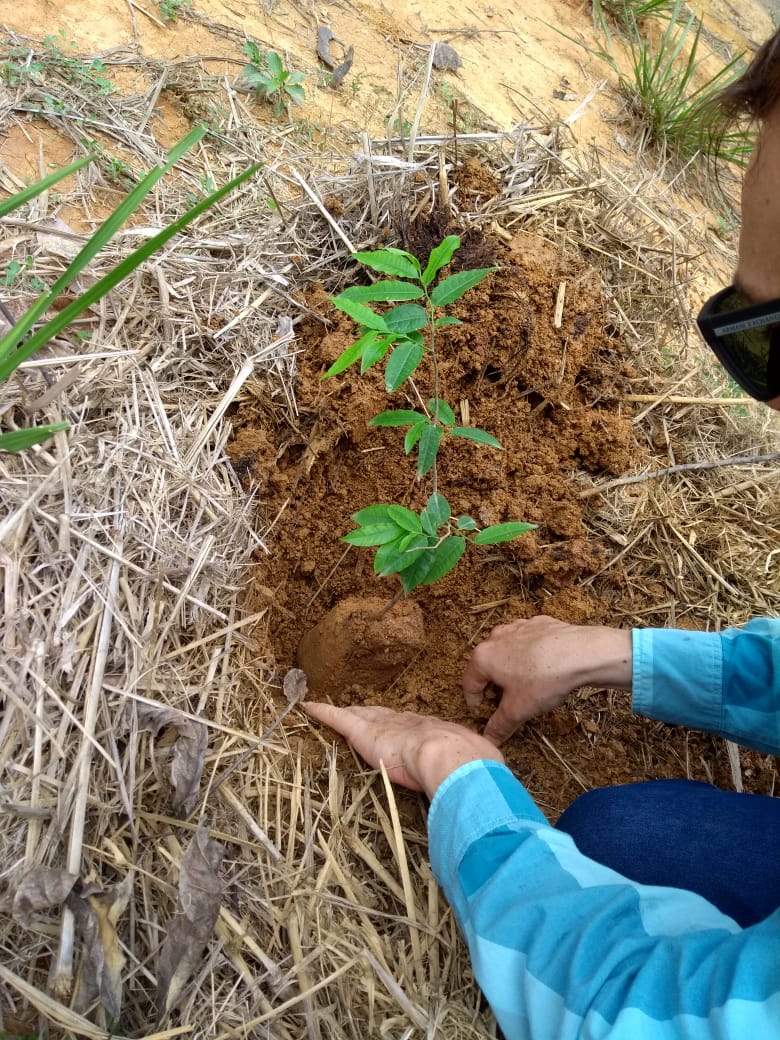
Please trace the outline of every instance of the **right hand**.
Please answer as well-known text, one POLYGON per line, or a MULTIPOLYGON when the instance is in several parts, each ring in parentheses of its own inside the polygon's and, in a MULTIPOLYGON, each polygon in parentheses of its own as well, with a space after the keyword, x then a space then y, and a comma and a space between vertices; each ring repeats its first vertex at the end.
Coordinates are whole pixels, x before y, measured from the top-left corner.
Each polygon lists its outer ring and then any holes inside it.
POLYGON ((627 689, 631 686, 632 656, 630 631, 597 626, 572 625, 550 617, 541 615, 494 628, 486 640, 476 646, 462 678, 464 697, 469 707, 478 708, 489 682, 500 688, 502 700, 485 728, 484 736, 498 747, 527 720, 561 705, 573 690, 589 683, 627 689))

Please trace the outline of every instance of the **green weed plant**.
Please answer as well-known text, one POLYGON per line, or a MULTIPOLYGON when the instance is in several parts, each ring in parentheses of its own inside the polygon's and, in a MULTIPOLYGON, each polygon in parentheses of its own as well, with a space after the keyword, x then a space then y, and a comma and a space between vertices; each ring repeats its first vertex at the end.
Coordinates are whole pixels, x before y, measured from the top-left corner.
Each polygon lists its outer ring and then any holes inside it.
POLYGON ((405 454, 417 453, 416 469, 418 480, 430 474, 432 491, 420 513, 395 503, 370 505, 351 516, 357 528, 341 539, 354 546, 377 547, 373 571, 382 577, 398 574, 405 594, 419 586, 433 584, 457 566, 469 540, 480 546, 506 542, 534 529, 533 523, 511 522, 481 528, 471 516, 453 516, 451 507, 438 488, 437 455, 446 438, 460 438, 501 450, 500 441, 482 429, 458 425, 453 408, 439 396, 439 366, 436 344, 437 329, 461 323, 458 319, 443 312, 496 268, 486 268, 457 272, 439 280, 439 274, 449 264, 460 243, 459 236, 446 236, 432 251, 425 268, 413 254, 394 248, 352 254, 354 258, 370 269, 391 277, 366 286, 351 287, 331 299, 335 306, 359 324, 359 336, 333 363, 322 378, 333 377, 359 362, 361 374, 386 358, 385 382, 388 393, 396 392, 413 375, 428 354, 433 374, 432 394, 423 409, 397 409, 384 411, 369 420, 369 426, 406 428, 403 444, 405 454), (377 303, 394 305, 380 313, 368 305, 377 303))
MULTIPOLYGON (((85 92, 103 96, 115 93, 116 89, 109 77, 105 64, 99 59, 83 59, 78 56, 76 43, 68 38, 63 29, 56 34, 47 36, 42 42, 41 49, 37 51, 27 46, 12 46, 7 57, 0 61, 0 80, 12 88, 28 81, 41 86, 50 75, 57 74, 74 87, 85 92)), ((52 102, 52 108, 56 108, 56 103, 52 102)))
POLYGON ((650 18, 669 17, 674 7, 674 0, 592 0, 592 4, 594 20, 597 26, 602 26, 605 13, 615 21, 618 26, 629 29, 633 25, 650 18))
MULTIPOLYGON (((58 298, 85 269, 116 232, 138 208, 157 183, 207 132, 207 127, 198 126, 172 148, 165 163, 145 175, 100 227, 96 230, 66 269, 47 290, 43 292, 11 329, 0 337, 0 402, 2 398, 2 386, 24 361, 62 332, 80 315, 114 288, 161 248, 166 242, 254 174, 261 166, 256 164, 198 202, 172 223, 147 241, 61 310, 46 320, 46 314, 58 298)), ((40 194, 94 160, 93 155, 88 155, 0 202, 0 219, 25 205, 40 194)), ((41 443, 69 426, 64 422, 9 431, 0 435, 0 450, 17 452, 41 443)), ((10 272, 7 268, 6 276, 17 277, 24 272, 10 272)))
POLYGON ((627 99, 634 114, 644 127, 647 143, 656 145, 675 158, 686 162, 700 153, 722 161, 745 165, 753 145, 752 135, 741 127, 721 133, 715 131, 714 102, 718 94, 742 73, 744 63, 742 55, 738 55, 713 74, 706 74, 702 66, 712 55, 701 51, 702 23, 695 13, 690 12, 683 0, 674 0, 669 9, 666 27, 656 40, 648 39, 639 23, 638 4, 623 4, 620 21, 628 54, 628 71, 624 71, 615 55, 611 28, 604 14, 604 0, 596 0, 594 11, 606 39, 606 49, 591 52, 606 62, 616 74, 620 91, 627 99))
POLYGON ((293 72, 285 68, 281 58, 275 51, 262 52, 253 41, 245 40, 243 49, 250 62, 243 67, 243 75, 247 85, 255 91, 259 97, 269 101, 273 104, 274 115, 278 118, 285 112, 289 113, 289 102, 302 106, 305 99, 305 91, 302 85, 306 76, 299 72, 293 72))
POLYGON ((192 6, 192 0, 160 0, 159 5, 161 16, 165 22, 176 23, 180 16, 190 13, 192 6))

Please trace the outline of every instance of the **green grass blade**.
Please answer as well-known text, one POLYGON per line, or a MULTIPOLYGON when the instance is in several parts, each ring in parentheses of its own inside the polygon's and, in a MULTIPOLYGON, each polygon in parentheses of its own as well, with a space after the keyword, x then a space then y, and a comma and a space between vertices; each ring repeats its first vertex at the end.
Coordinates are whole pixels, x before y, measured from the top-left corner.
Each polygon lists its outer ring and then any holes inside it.
POLYGON ((168 227, 146 242, 38 330, 9 357, 5 345, 10 333, 0 341, 0 381, 8 377, 20 363, 28 358, 66 327, 88 308, 121 282, 171 238, 182 230, 195 219, 256 173, 263 164, 257 163, 199 202, 168 227))
POLYGON ((94 156, 89 155, 76 161, 68 166, 49 175, 31 186, 26 188, 7 199, 0 201, 0 219, 48 189, 63 179, 87 165, 94 160, 94 156))
POLYGON ((57 298, 83 270, 135 211, 154 186, 193 145, 200 141, 208 130, 203 126, 198 126, 171 149, 166 163, 147 174, 90 238, 48 292, 42 295, 28 310, 7 334, 0 339, 0 363, 10 356, 40 318, 51 306, 57 298))
POLYGON ((0 437, 0 450, 8 452, 19 452, 48 439, 56 433, 68 429, 69 425, 66 421, 4 433, 0 437))

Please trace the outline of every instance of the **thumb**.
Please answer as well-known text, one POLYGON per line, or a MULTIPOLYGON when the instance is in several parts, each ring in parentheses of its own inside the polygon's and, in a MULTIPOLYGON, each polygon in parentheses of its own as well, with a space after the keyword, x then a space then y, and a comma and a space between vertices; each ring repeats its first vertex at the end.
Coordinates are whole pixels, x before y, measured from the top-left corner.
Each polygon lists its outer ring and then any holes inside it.
POLYGON ((483 734, 485 738, 498 747, 511 737, 521 725, 521 721, 512 718, 505 706, 503 698, 498 707, 487 723, 483 734))
POLYGON ((463 677, 462 684, 463 694, 466 705, 471 709, 477 709, 483 700, 486 685, 488 680, 470 660, 463 677))

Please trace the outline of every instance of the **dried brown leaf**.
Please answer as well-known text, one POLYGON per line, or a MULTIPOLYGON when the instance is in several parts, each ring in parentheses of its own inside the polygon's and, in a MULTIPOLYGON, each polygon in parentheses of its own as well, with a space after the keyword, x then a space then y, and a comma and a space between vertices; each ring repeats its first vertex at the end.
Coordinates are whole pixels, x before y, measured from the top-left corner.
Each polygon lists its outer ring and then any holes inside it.
POLYGON ((305 671, 299 668, 291 668, 286 673, 283 680, 283 693, 288 702, 292 705, 304 701, 308 691, 307 677, 305 671))
POLYGON ((35 913, 42 910, 60 906, 68 897, 79 877, 64 870, 45 867, 36 867, 27 873, 22 879, 13 897, 12 914, 15 920, 24 927, 30 927, 35 913))
POLYGON ((178 710, 169 707, 138 704, 137 709, 139 730, 149 730, 156 737, 164 728, 173 727, 178 734, 171 764, 171 780, 174 792, 171 805, 174 812, 187 816, 194 808, 197 801, 200 782, 203 770, 208 737, 206 727, 188 718, 178 710))
POLYGON ((84 954, 74 1004, 75 1011, 84 1012, 98 996, 112 1021, 118 1021, 121 1013, 122 995, 122 972, 127 961, 120 945, 116 926, 127 906, 132 890, 133 876, 130 872, 120 884, 108 890, 94 892, 82 898, 72 895, 69 902, 77 921, 84 946, 84 954))
POLYGON ((224 851, 223 845, 209 838, 206 826, 199 825, 181 862, 177 909, 161 949, 158 963, 156 1004, 161 1018, 173 1007, 202 956, 203 949, 211 936, 220 910, 223 887, 218 872, 224 851))

